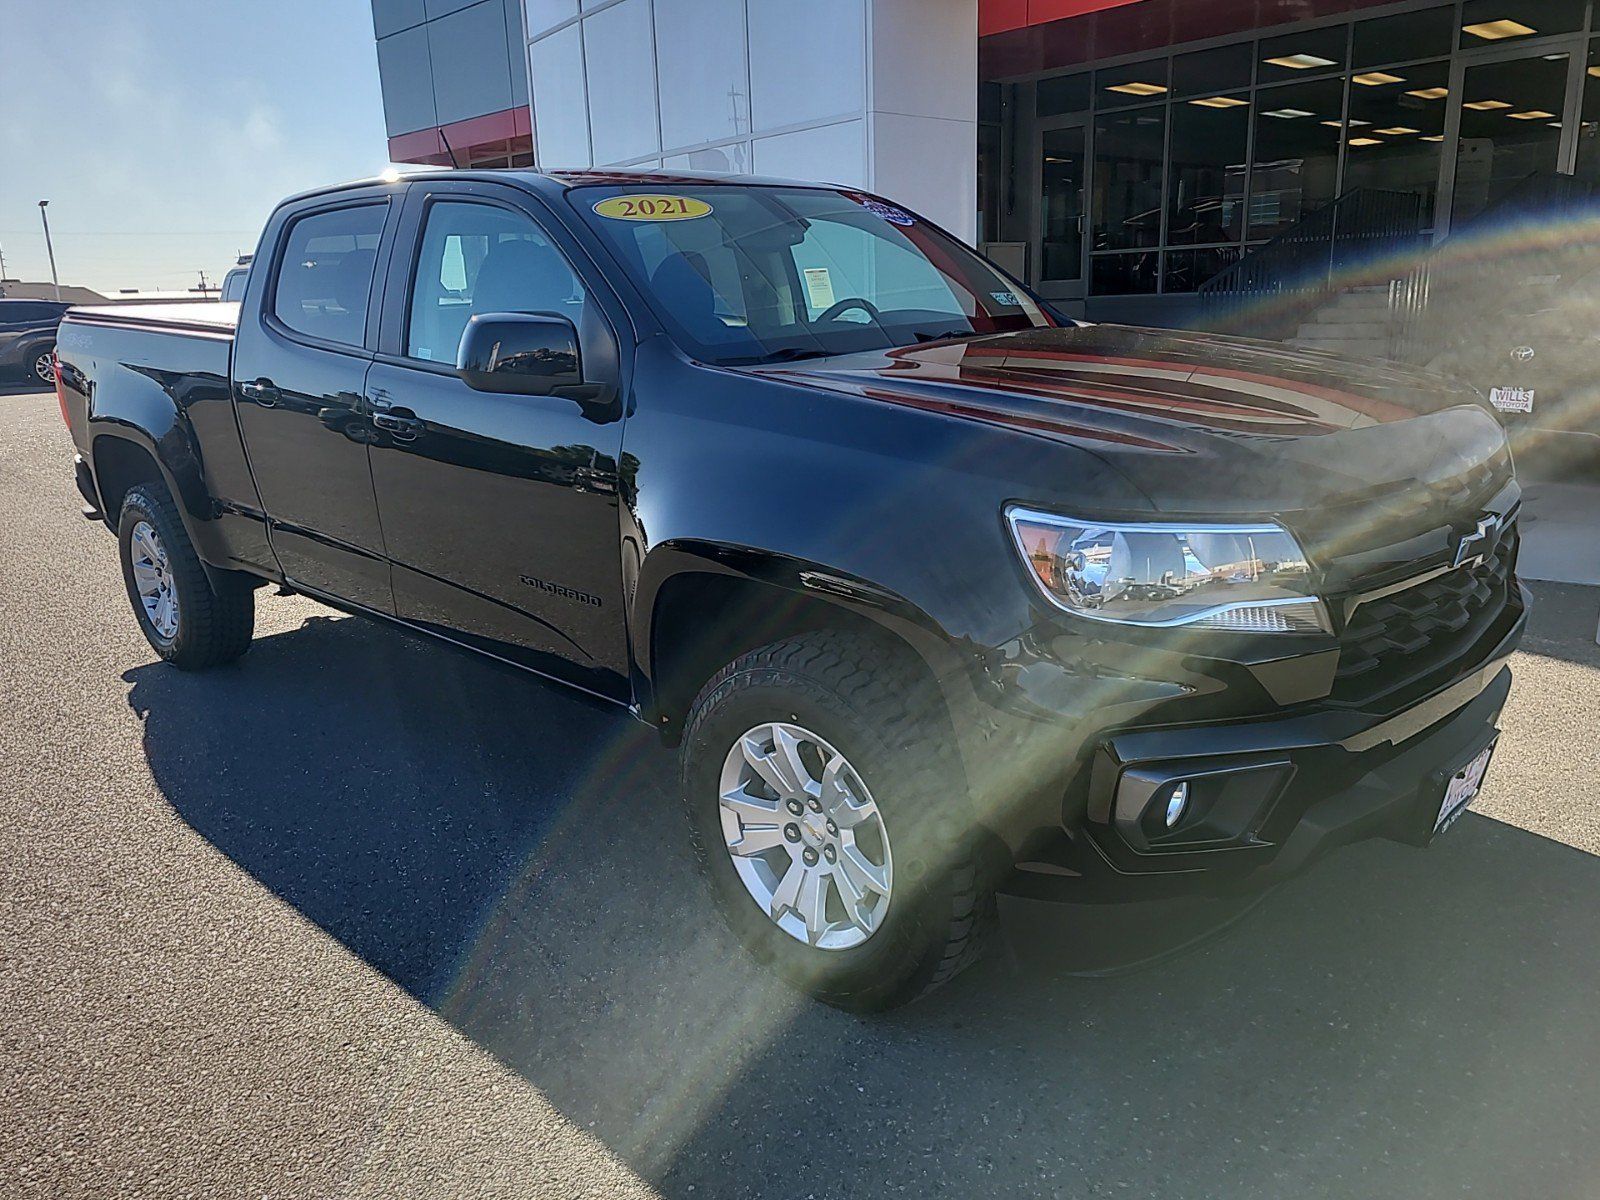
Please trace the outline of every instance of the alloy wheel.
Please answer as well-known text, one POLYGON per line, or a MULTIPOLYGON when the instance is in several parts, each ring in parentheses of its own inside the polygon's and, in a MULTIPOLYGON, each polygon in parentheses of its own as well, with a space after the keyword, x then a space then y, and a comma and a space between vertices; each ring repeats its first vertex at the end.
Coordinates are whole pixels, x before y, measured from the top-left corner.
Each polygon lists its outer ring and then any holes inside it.
POLYGON ((891 899, 893 872, 888 836, 879 808, 857 772, 841 753, 819 736, 793 723, 768 723, 752 728, 736 740, 726 755, 719 782, 721 823, 728 854, 747 891, 774 924, 799 942, 824 950, 845 950, 861 945, 881 927, 891 899))
POLYGON ((133 579, 146 617, 159 636, 169 641, 177 635, 179 624, 179 602, 168 556, 159 536, 150 522, 141 520, 133 528, 130 539, 130 549, 133 579))
POLYGON ((54 385, 56 378, 53 352, 47 351, 38 356, 33 363, 33 372, 36 378, 45 383, 54 385))

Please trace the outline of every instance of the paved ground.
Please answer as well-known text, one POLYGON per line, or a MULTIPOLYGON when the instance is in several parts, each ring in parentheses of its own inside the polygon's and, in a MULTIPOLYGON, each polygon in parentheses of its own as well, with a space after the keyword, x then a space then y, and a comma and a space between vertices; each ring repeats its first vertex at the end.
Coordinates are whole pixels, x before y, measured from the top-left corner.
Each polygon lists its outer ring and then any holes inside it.
MULTIPOLYGON (((1275 895, 1219 940, 1166 964, 1114 979, 1074 978, 1081 947, 998 955, 926 1004, 864 1021, 796 1000, 746 964, 708 913, 689 863, 666 758, 626 721, 494 666, 292 599, 265 598, 256 647, 240 666, 197 678, 154 664, 124 607, 110 538, 76 517, 66 440, 50 398, 0 393, 0 1194, 11 1196, 818 1196, 1593 1197, 1600 1188, 1600 653, 1590 642, 1600 601, 1590 589, 1547 587, 1487 798, 1434 852, 1378 844, 1348 851, 1275 895)), ((1063 928, 1154 927, 1173 912, 1063 914, 1063 928)))

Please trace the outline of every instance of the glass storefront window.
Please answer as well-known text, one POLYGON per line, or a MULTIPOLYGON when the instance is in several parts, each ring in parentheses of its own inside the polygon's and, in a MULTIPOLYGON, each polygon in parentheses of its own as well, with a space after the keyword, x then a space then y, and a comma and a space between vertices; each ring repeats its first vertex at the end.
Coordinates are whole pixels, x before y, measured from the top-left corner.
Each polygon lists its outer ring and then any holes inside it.
POLYGON ((1533 37, 1575 32, 1583 27, 1587 0, 1466 0, 1461 19, 1462 26, 1460 44, 1463 49, 1479 49, 1490 46, 1506 45, 1533 37))
POLYGON ((1436 62, 1381 72, 1357 73, 1350 88, 1348 151, 1343 190, 1361 187, 1418 194, 1423 200, 1424 229, 1432 227, 1444 139, 1449 77, 1449 62, 1436 62))
POLYGON ((1211 248, 1168 252, 1165 257, 1164 290, 1169 293, 1197 291, 1200 286, 1238 261, 1244 252, 1238 247, 1215 247, 1211 248))
POLYGON ((1043 158, 1041 165, 1043 205, 1042 258, 1040 273, 1042 279, 1074 281, 1082 278, 1082 270, 1086 129, 1080 125, 1045 132, 1042 140, 1043 158))
POLYGON ((1592 42, 1588 58, 1580 127, 1578 135, 1577 176, 1592 183, 1600 183, 1600 39, 1592 42))
POLYGON ((1354 31, 1353 66, 1358 69, 1445 56, 1450 53, 1456 35, 1454 5, 1358 22, 1354 31))
POLYGON ((1158 254, 1152 251, 1143 253, 1124 253, 1097 255, 1093 256, 1092 291, 1099 295, 1155 294, 1158 289, 1158 254))
POLYGON ((1166 124, 1166 107, 1156 107, 1099 117, 1095 124, 1093 184, 1093 249, 1098 250, 1130 249, 1159 245, 1163 201, 1162 171, 1166 124))
POLYGON ((1259 82, 1264 84, 1314 76, 1340 70, 1345 67, 1349 25, 1340 25, 1261 40, 1258 48, 1259 68, 1259 82))
POLYGON ((1095 71, 1094 78, 1094 94, 1097 107, 1110 108, 1145 103, 1164 96, 1170 91, 1169 64, 1167 58, 1095 71))
POLYGON ((1253 240, 1268 238, 1299 222, 1305 215, 1336 197, 1341 143, 1344 81, 1338 78, 1260 90, 1257 94, 1255 160, 1251 175, 1249 237, 1253 240))
POLYGON ((1559 114, 1564 111, 1570 56, 1560 54, 1469 66, 1465 72, 1462 119, 1457 152, 1453 221, 1457 224, 1472 219, 1497 204, 1532 175, 1556 172, 1563 129, 1559 114))
POLYGON ((1090 106, 1090 75, 1084 74, 1061 76, 1039 80, 1036 87, 1036 110, 1038 116, 1042 117, 1087 111, 1090 106))
POLYGON ((1249 42, 1177 56, 1173 60, 1173 94, 1179 98, 1209 95, 1248 88, 1252 85, 1255 61, 1254 46, 1249 42))
POLYGON ((1251 106, 1246 96, 1216 96, 1175 104, 1172 115, 1172 147, 1169 174, 1168 245, 1189 245, 1240 242, 1244 231, 1244 205, 1251 106))
POLYGON ((1422 203, 1425 230, 1471 219, 1531 175, 1562 170, 1564 138, 1575 140, 1578 176, 1600 184, 1600 23, 1600 0, 1423 0, 1403 10, 1282 32, 1115 66, 1088 67, 1033 84, 1037 116, 1065 118, 1043 143, 1044 222, 1040 277, 1055 282, 1086 282, 1089 294, 1189 293, 1242 256, 1354 189, 1415 194, 1422 203), (1566 98, 1586 67, 1581 127, 1565 129, 1566 98), (1454 165, 1454 210, 1440 210, 1439 181, 1454 165), (1572 63, 1573 33, 1595 37, 1587 62, 1572 63), (1533 43, 1504 56, 1462 55, 1526 41, 1533 43), (1460 113, 1460 145, 1446 141, 1460 113), (1464 92, 1457 96, 1452 78, 1465 78, 1464 92))

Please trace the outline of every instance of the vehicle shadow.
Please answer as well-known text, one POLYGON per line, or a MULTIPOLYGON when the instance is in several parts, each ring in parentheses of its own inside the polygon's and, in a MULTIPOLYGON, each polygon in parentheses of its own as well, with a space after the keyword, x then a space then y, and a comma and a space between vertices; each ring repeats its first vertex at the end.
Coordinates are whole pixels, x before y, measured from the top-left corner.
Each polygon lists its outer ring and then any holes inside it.
MULTIPOLYGON (((1381 843, 1344 852, 1274 895, 1219 940, 1134 974, 1085 980, 1076 931, 1128 916, 1064 909, 1062 945, 996 955, 930 1000, 881 1018, 859 1019, 800 999, 745 960, 711 912, 688 849, 669 756, 628 717, 488 663, 357 620, 315 616, 295 630, 260 639, 239 666, 199 676, 152 664, 126 673, 154 778, 182 818, 263 885, 518 1073, 668 1196, 1047 1195, 1111 1192, 1165 1196, 1580 1195, 1600 1177, 1600 859, 1475 815, 1428 854, 1381 843)), ((1156 948, 1183 906, 1164 906, 1129 921, 1130 958, 1156 948)))

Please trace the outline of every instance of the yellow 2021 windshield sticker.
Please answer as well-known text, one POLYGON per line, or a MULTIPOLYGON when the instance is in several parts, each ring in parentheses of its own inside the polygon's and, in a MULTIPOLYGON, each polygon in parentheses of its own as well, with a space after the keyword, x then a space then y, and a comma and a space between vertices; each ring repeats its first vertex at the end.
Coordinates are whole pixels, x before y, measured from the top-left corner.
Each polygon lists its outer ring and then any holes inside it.
POLYGON ((636 221, 673 221, 699 218, 712 214, 713 208, 709 203, 694 197, 663 194, 636 194, 617 196, 599 201, 593 207, 594 213, 610 219, 636 221))

